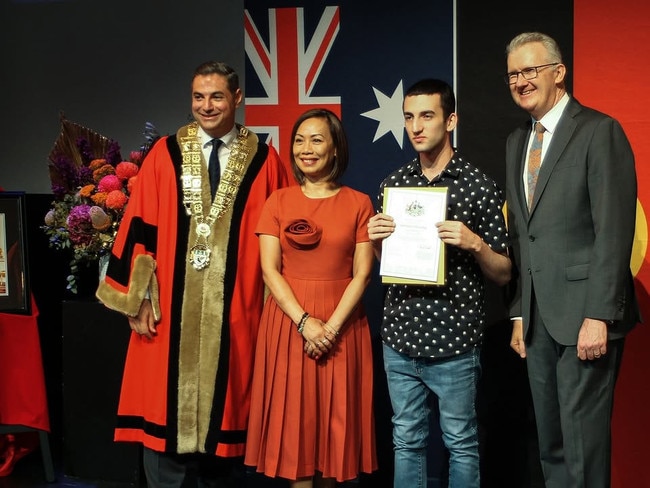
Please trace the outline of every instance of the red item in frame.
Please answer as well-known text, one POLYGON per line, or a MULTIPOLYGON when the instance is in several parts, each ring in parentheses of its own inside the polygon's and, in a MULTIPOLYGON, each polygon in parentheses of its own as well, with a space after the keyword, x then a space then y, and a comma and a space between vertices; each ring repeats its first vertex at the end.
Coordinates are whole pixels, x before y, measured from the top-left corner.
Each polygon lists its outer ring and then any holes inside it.
POLYGON ((9 425, 20 425, 50 432, 50 427, 39 334, 37 321, 38 311, 34 298, 32 296, 32 315, 27 315, 0 313, 0 424, 9 425))
MULTIPOLYGON (((37 320, 38 310, 34 299, 32 296, 32 315, 24 315, 0 313, 0 425, 19 425, 49 432, 50 427, 40 343, 37 320)), ((16 462, 37 447, 39 443, 37 432, 23 432, 14 434, 0 435, 0 476, 6 476, 10 474, 16 462)))

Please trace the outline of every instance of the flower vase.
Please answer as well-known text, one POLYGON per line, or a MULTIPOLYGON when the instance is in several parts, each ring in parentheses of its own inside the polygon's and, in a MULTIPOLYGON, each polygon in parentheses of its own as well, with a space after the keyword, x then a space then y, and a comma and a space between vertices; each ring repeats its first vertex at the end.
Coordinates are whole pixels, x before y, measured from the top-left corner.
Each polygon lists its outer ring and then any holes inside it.
POLYGON ((97 261, 91 261, 78 266, 76 276, 76 293, 70 290, 68 290, 74 300, 95 301, 95 295, 99 282, 99 275, 97 261))
POLYGON ((105 278, 106 272, 110 258, 110 253, 108 254, 104 254, 99 257, 98 262, 99 269, 98 270, 98 281, 100 282, 105 278))

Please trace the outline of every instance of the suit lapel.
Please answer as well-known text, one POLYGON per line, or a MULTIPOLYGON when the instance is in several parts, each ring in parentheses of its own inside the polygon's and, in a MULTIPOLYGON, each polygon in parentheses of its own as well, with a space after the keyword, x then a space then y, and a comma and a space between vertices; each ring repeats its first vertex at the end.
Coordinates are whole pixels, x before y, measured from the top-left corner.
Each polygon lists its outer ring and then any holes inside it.
POLYGON ((530 215, 532 215, 541 197, 553 171, 571 138, 576 129, 575 115, 581 110, 581 106, 575 100, 571 99, 568 104, 563 115, 562 115, 556 128, 550 145, 543 159, 539 174, 534 197, 530 211, 530 215))
POLYGON ((515 162, 514 172, 516 193, 515 194, 517 200, 516 204, 521 208, 524 215, 528 212, 527 204, 524 186, 524 180, 523 175, 525 159, 527 158, 526 152, 528 137, 530 135, 531 125, 529 121, 525 126, 519 128, 516 138, 516 143, 514 146, 515 155, 511 160, 515 162))

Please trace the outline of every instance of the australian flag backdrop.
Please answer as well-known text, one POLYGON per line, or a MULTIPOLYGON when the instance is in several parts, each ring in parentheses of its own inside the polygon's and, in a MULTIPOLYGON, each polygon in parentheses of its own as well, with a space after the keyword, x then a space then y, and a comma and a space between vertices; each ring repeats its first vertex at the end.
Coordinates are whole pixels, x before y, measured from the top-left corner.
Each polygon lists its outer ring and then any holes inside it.
POLYGON ((351 159, 345 179, 346 184, 368 194, 374 199, 380 182, 388 173, 415 155, 404 131, 402 109, 403 92, 410 84, 424 77, 438 77, 453 85, 454 65, 453 0, 405 1, 393 3, 388 11, 380 5, 352 0, 299 2, 282 0, 263 2, 248 0, 245 4, 245 39, 246 61, 245 84, 245 124, 259 134, 268 136, 285 163, 289 165, 290 131, 298 115, 313 107, 327 107, 341 116, 350 143, 351 159))
MULTIPOLYGON (((246 0, 244 13, 246 64, 245 79, 245 124, 275 146, 285 164, 290 165, 290 135, 293 124, 299 115, 310 108, 325 107, 337 113, 342 119, 350 145, 350 164, 343 180, 346 185, 366 193, 375 201, 380 182, 392 171, 415 156, 404 130, 402 109, 403 93, 413 83, 425 77, 441 78, 454 86, 454 0, 405 1, 392 3, 388 10, 380 5, 352 0, 299 2, 283 0, 264 2, 246 0)), ((381 289, 376 275, 365 297, 372 329, 377 330, 381 312, 381 289)))

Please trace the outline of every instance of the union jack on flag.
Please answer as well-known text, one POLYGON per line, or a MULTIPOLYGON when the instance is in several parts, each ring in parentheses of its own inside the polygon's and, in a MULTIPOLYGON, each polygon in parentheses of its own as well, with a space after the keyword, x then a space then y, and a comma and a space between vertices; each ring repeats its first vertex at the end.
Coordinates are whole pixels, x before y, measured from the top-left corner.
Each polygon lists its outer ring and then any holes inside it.
POLYGON ((297 117, 309 108, 322 107, 330 109, 342 118, 349 141, 351 157, 350 166, 344 178, 346 184, 374 196, 382 179, 389 173, 413 157, 411 146, 404 136, 402 106, 404 88, 421 78, 438 77, 453 84, 453 0, 436 0, 428 2, 405 0, 395 5, 388 16, 381 5, 351 0, 299 2, 295 0, 273 0, 266 2, 246 0, 244 17, 246 62, 245 85, 245 124, 275 146, 288 167, 290 159, 290 131, 297 117))
MULTIPOLYGON (((255 132, 269 134, 267 142, 272 143, 279 151, 283 151, 290 134, 291 127, 300 114, 312 108, 325 107, 341 116, 341 99, 338 95, 320 96, 314 95, 314 88, 340 28, 339 7, 326 7, 311 38, 307 39, 305 33, 304 8, 296 8, 268 9, 268 40, 264 39, 248 10, 245 11, 245 48, 247 56, 262 87, 265 96, 250 96, 246 98, 246 124, 255 132)), ((289 155, 282 155, 285 160, 289 155)))

